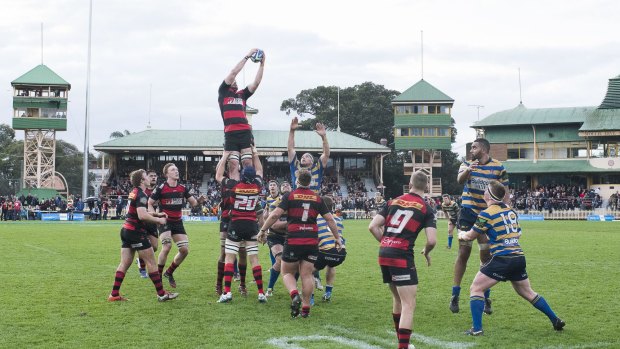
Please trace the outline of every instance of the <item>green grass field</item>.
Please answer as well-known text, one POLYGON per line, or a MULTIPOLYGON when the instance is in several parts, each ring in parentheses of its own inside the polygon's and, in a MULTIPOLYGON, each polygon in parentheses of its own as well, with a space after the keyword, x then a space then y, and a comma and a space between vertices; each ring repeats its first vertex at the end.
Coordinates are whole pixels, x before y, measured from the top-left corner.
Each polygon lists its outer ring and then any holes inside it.
MULTIPOLYGON (((214 288, 219 240, 216 224, 194 223, 185 224, 190 240, 190 256, 175 273, 180 297, 174 301, 158 304, 151 280, 139 278, 135 265, 131 267, 120 291, 132 301, 119 303, 107 302, 119 256, 119 222, 55 223, 0 223, 3 262, 0 328, 0 348, 50 347, 55 348, 131 347, 174 348, 396 348, 397 342, 392 328, 390 291, 382 284, 377 262, 377 244, 367 230, 368 221, 345 221, 348 255, 346 262, 339 268, 332 303, 317 302, 309 319, 289 319, 289 299, 279 279, 274 297, 266 304, 257 303, 255 286, 250 284, 251 297, 243 298, 236 291, 237 283, 233 283, 234 297, 232 304, 217 304, 214 288)), ((460 314, 452 314, 448 309, 452 281, 452 270, 456 249, 446 250, 446 220, 439 221, 438 245, 432 253, 432 266, 426 268, 420 255, 416 256, 420 281, 412 342, 419 348, 620 348, 617 320, 620 316, 620 301, 616 295, 620 282, 620 226, 616 223, 573 221, 524 222, 522 244, 527 257, 529 273, 533 288, 545 297, 557 314, 567 322, 564 332, 555 332, 545 316, 515 294, 509 284, 499 284, 492 291, 494 315, 484 317, 485 336, 472 338, 461 333, 470 326, 468 287, 477 268, 477 258, 472 258, 464 280, 460 314)), ((261 251, 262 270, 269 269, 270 263, 265 246, 261 251)), ((425 238, 421 235, 417 245, 422 246, 425 238)), ((269 274, 264 273, 265 285, 269 274)))

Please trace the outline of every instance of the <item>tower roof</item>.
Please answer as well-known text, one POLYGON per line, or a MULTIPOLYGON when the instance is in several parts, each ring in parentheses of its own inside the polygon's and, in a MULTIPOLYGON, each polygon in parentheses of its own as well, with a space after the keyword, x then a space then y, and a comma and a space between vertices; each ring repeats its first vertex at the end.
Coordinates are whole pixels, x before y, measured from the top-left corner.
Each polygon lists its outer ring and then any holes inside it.
POLYGON ((394 98, 392 102, 438 102, 454 102, 454 99, 453 99, 429 83, 423 79, 422 79, 412 86, 395 98, 394 98))
POLYGON ((11 82, 11 85, 46 85, 67 86, 70 90, 71 85, 48 67, 42 64, 35 67, 26 73, 11 82))
POLYGON ((609 79, 608 89, 605 97, 603 101, 599 107, 599 109, 620 109, 620 74, 614 78, 609 79))

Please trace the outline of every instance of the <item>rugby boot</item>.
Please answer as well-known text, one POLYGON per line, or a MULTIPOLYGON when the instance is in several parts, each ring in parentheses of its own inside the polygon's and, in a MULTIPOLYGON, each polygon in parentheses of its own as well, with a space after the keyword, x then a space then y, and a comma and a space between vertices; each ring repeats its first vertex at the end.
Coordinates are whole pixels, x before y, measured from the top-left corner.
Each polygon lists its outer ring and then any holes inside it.
POLYGON ((458 313, 459 311, 459 296, 453 295, 451 298, 449 307, 453 314, 454 313, 458 313))
POLYGON ((177 286, 176 282, 172 274, 166 272, 163 274, 164 278, 168 279, 170 286, 170 287, 174 288, 178 287, 177 286))
POLYGON ((464 334, 471 336, 482 336, 484 333, 482 329, 477 331, 472 327, 464 332, 464 334))
POLYGON ((247 289, 245 285, 240 285, 239 288, 239 292, 241 296, 246 297, 247 297, 248 293, 247 289))
POLYGON ((556 318, 554 322, 553 320, 553 326, 554 330, 558 331, 562 331, 564 326, 567 324, 562 320, 560 318, 556 318))
POLYGON ((266 291, 266 296, 268 297, 272 297, 273 295, 273 290, 272 288, 268 288, 266 291))
POLYGON ((324 289, 320 278, 316 278, 316 277, 314 278, 315 284, 315 288, 318 290, 323 291, 324 289))
POLYGON ((230 292, 226 293, 223 293, 220 297, 217 302, 220 303, 227 303, 231 301, 232 301, 232 293, 230 292))
POLYGON ((314 306, 315 303, 314 298, 314 294, 315 293, 311 294, 310 303, 311 306, 314 306))
POLYGON ((331 292, 326 292, 323 296, 322 298, 324 300, 322 301, 329 302, 331 301, 331 292))
POLYGON ((292 318, 296 318, 300 313, 301 304, 302 302, 301 298, 299 294, 298 294, 292 299, 291 304, 291 316, 292 318))
POLYGON ((493 312, 492 305, 491 307, 492 300, 488 298, 485 298, 485 302, 483 312, 488 315, 491 315, 493 312))
POLYGON ((110 302, 124 301, 128 301, 129 299, 125 297, 124 297, 119 294, 120 295, 116 296, 109 295, 108 300, 110 302))
POLYGON ((179 294, 178 293, 174 293, 166 292, 164 295, 160 296, 158 296, 158 300, 159 302, 163 302, 177 298, 179 294))
POLYGON ((139 273, 141 278, 148 278, 147 272, 146 269, 139 269, 139 273))
POLYGON ((265 303, 267 302, 267 298, 265 294, 261 293, 259 294, 258 295, 258 301, 261 303, 265 303))

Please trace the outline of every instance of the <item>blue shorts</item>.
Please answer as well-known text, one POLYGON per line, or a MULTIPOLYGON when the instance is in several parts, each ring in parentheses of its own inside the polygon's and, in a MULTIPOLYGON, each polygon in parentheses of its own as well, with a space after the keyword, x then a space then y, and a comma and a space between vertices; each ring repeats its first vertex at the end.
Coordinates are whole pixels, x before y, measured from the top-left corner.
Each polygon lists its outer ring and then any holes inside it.
POLYGON ((462 207, 459 213, 457 228, 462 231, 468 231, 472 228, 478 217, 478 213, 467 207, 462 207))
POLYGON ((522 256, 493 256, 490 261, 481 267, 480 272, 493 279, 500 281, 519 281, 527 279, 528 277, 526 270, 526 263, 525 256, 521 255, 522 256))

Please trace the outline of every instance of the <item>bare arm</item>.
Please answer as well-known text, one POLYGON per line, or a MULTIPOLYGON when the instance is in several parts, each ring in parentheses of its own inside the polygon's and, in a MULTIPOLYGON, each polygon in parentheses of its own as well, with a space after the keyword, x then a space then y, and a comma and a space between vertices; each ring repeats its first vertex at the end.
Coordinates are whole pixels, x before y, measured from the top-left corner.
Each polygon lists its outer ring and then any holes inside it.
POLYGON ((462 185, 463 184, 468 180, 473 169, 477 166, 478 162, 477 160, 471 162, 469 166, 461 166, 461 167, 457 176, 457 182, 462 185))
POLYGON ((385 223, 385 218, 377 213, 373 219, 370 224, 369 226, 369 230, 373 236, 374 236, 377 241, 381 241, 381 239, 383 235, 383 227, 385 223))
POLYGON ((260 65, 256 75, 255 79, 252 83, 248 85, 248 90, 252 93, 254 93, 262 80, 264 68, 266 57, 263 51, 263 57, 260 63, 260 65))
POLYGON ((234 81, 237 75, 243 68, 247 60, 253 53, 257 51, 257 49, 253 49, 241 60, 240 60, 226 77, 224 81, 227 85, 231 85, 234 81))
POLYGON ((284 211, 283 209, 278 207, 273 211, 271 213, 265 221, 262 226, 260 230, 260 232, 264 232, 272 226, 280 217, 284 211))
POLYGON ((146 207, 138 207, 137 210, 138 217, 141 221, 149 223, 164 224, 166 223, 166 218, 164 217, 155 218, 152 214, 148 212, 146 207))
POLYGON ((156 201, 150 198, 148 200, 148 211, 151 212, 155 212, 154 206, 156 202, 156 201))
POLYGON ((261 177, 262 179, 263 173, 263 167, 258 154, 256 147, 252 147, 253 164, 256 172, 256 175, 261 177))
POLYGON ((228 157, 230 154, 230 152, 226 151, 225 150, 217 165, 216 170, 216 174, 215 178, 218 183, 222 184, 222 182, 224 178, 224 174, 228 157))
POLYGON ((511 202, 510 197, 510 190, 508 186, 506 184, 505 187, 505 194, 503 200, 504 203, 508 206, 510 206, 511 202))
POLYGON ((294 137, 295 131, 298 127, 298 118, 294 117, 291 122, 289 134, 287 147, 288 149, 288 159, 289 163, 294 160, 296 155, 295 148, 295 144, 294 137))
POLYGON ((317 123, 316 126, 316 133, 320 135, 322 139, 322 142, 323 152, 320 157, 320 161, 322 162, 323 167, 326 167, 329 159, 330 153, 330 149, 326 135, 326 131, 325 126, 321 123, 317 123))
POLYGON ((458 235, 458 239, 464 241, 471 241, 477 238, 479 234, 472 229, 468 230, 470 231, 465 232, 461 231, 458 235))
POLYGON ((424 248, 421 253, 424 255, 427 261, 427 265, 430 266, 431 264, 430 252, 432 251, 436 244, 436 228, 425 228, 426 242, 426 244, 424 248))

